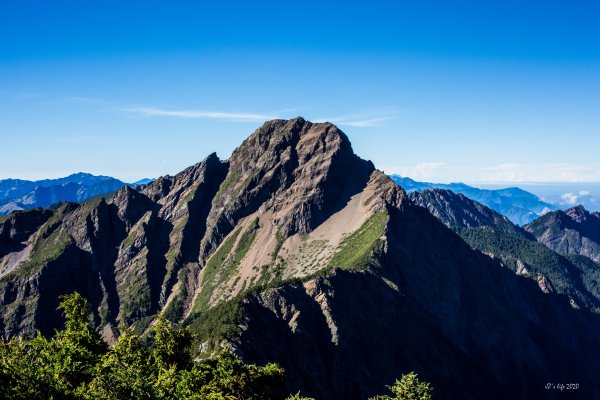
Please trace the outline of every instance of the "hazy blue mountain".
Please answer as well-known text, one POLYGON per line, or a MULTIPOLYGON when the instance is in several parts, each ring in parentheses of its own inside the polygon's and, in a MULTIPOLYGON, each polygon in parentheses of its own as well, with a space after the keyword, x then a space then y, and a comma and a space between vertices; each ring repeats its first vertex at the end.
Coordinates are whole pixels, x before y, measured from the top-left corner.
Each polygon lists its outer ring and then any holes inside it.
POLYGON ((506 216, 512 222, 519 225, 524 225, 531 222, 540 216, 552 211, 558 210, 557 206, 543 201, 537 196, 517 187, 513 187, 500 189, 483 189, 477 188, 461 183, 440 184, 436 183, 422 182, 415 181, 409 178, 396 175, 390 175, 391 179, 402 187, 408 192, 415 191, 421 191, 427 189, 444 189, 461 194, 488 207, 501 214, 506 216))
POLYGON ((9 214, 13 211, 31 209, 39 207, 47 207, 58 202, 81 202, 96 196, 112 192, 126 185, 126 183, 114 178, 106 176, 97 176, 86 173, 76 173, 63 178, 32 181, 13 179, 0 180, 0 215, 9 214))
MULTIPOLYGON (((523 189, 535 194, 545 201, 554 204, 564 209, 579 205, 583 205, 588 211, 600 211, 600 183, 584 182, 563 182, 559 183, 524 183, 518 185, 523 189)), ((492 187, 482 186, 483 188, 495 189, 498 187, 492 187)))
POLYGON ((157 179, 151 178, 144 178, 132 183, 133 186, 145 185, 151 183, 157 179))
POLYGON ((37 188, 41 188, 55 186, 60 186, 69 183, 76 183, 80 185, 89 186, 96 185, 101 183, 117 181, 124 185, 124 183, 114 178, 106 176, 97 176, 87 173, 79 172, 62 178, 52 179, 48 179, 33 181, 17 179, 8 179, 0 180, 0 204, 3 204, 11 200, 13 200, 25 195, 37 188))

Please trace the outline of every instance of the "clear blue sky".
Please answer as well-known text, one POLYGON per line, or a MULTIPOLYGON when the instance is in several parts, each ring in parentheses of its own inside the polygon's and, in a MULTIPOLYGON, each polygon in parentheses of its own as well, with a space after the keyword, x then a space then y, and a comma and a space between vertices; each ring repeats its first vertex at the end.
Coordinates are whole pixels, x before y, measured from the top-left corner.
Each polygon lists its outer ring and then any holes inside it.
POLYGON ((303 116, 311 120, 333 120, 348 134, 357 153, 385 171, 433 181, 497 182, 548 181, 600 181, 600 6, 598 2, 556 1, 434 2, 430 1, 296 2, 76 1, 18 1, 0 1, 0 179, 58 177, 78 170, 110 175, 129 181, 178 172, 214 151, 224 158, 266 118, 303 116))

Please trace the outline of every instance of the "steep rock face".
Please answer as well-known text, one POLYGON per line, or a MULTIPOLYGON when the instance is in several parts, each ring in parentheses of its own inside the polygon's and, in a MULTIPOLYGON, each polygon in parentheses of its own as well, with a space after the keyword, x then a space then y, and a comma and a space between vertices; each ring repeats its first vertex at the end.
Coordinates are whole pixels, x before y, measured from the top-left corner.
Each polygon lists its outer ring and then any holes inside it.
POLYGON ((468 198, 462 194, 457 194, 449 190, 439 189, 427 189, 420 192, 413 192, 409 193, 409 197, 415 204, 428 209, 433 215, 450 228, 474 228, 484 226, 490 226, 509 234, 528 238, 532 237, 521 228, 515 225, 506 217, 479 203, 468 198))
MULTIPOLYGON (((46 220, 27 240, 25 228, 20 234, 22 250, 14 249, 2 258, 3 271, 0 277, 0 298, 2 302, 1 322, 5 338, 17 333, 32 334, 37 327, 46 335, 61 324, 56 308, 61 294, 78 291, 91 300, 97 325, 115 327, 121 324, 129 325, 164 308, 168 297, 176 283, 178 272, 191 260, 196 263, 203 219, 210 207, 210 202, 224 175, 222 163, 212 154, 204 161, 173 177, 166 177, 144 188, 142 193, 126 185, 107 199, 101 198, 81 204, 67 203, 52 211, 44 211, 46 220)), ((32 220, 41 211, 30 211, 12 215, 3 221, 3 227, 10 227, 14 220, 25 216, 32 220)), ((14 245, 14 240, 2 240, 3 249, 14 245)))
POLYGON ((387 189, 377 184, 382 174, 375 171, 372 163, 362 160, 355 155, 345 134, 329 123, 314 124, 298 118, 289 121, 277 120, 267 122, 238 147, 228 161, 228 172, 213 200, 206 224, 208 228, 200 247, 200 264, 204 268, 196 286, 193 301, 198 308, 232 296, 259 283, 263 285, 284 277, 305 275, 326 267, 343 235, 357 229, 378 207, 369 202, 370 193, 387 189), (318 232, 317 227, 321 226, 323 231, 327 231, 325 220, 342 211, 348 209, 349 219, 343 222, 345 226, 329 227, 329 232, 318 232), (319 262, 311 263, 299 262, 303 257, 316 258, 320 255, 319 262), (215 251, 221 245, 231 254, 215 251))
POLYGON ((221 238, 232 230, 233 226, 242 218, 261 209, 261 214, 271 210, 276 216, 278 226, 285 237, 297 233, 304 234, 323 222, 326 217, 344 205, 346 201, 363 187, 374 169, 372 163, 361 160, 353 153, 347 137, 332 124, 313 124, 299 118, 290 121, 276 120, 267 122, 247 139, 230 157, 228 174, 215 197, 207 225, 212 227, 215 237, 207 237, 207 242, 203 248, 203 254, 207 254, 212 249, 215 238, 221 238), (347 174, 355 174, 352 179, 345 179, 347 174))
POLYGON ((25 247, 24 244, 37 229, 51 217, 52 211, 39 209, 27 213, 21 212, 16 212, 8 217, 0 218, 0 258, 8 254, 20 251, 25 247))
POLYGON ((515 399, 544 398, 549 395, 544 388, 547 378, 586 381, 584 397, 597 398, 599 389, 594 371, 585 369, 597 364, 599 336, 593 331, 599 327, 598 317, 573 310, 564 297, 542 293, 533 281, 521 278, 484 255, 474 252, 457 236, 440 224, 424 210, 405 204, 401 210, 390 210, 390 219, 386 229, 387 245, 377 267, 359 271, 337 270, 326 277, 287 285, 248 298, 241 303, 245 314, 243 334, 235 345, 247 359, 254 361, 277 360, 288 370, 290 390, 302 389, 305 393, 321 398, 344 399, 363 399, 380 391, 381 382, 392 382, 400 372, 417 371, 423 379, 433 382, 439 398, 478 399, 482 398, 515 399))
POLYGON ((563 211, 558 211, 549 213, 544 216, 539 218, 530 224, 525 226, 525 229, 536 237, 538 241, 544 244, 553 250, 561 254, 578 254, 588 257, 596 262, 600 262, 600 215, 597 213, 590 213, 583 206, 579 206, 563 211))

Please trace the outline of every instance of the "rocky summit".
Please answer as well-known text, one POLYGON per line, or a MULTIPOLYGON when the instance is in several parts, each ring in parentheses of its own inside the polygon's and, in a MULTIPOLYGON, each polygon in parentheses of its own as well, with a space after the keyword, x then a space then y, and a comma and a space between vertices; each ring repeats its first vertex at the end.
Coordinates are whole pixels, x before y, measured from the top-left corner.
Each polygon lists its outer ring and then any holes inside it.
MULTIPOLYGON (((65 203, 46 210, 19 211, 0 218, 0 330, 3 336, 49 334, 62 323, 56 308, 61 294, 78 291, 92 302, 95 324, 107 342, 115 341, 120 324, 144 333, 160 311, 173 322, 189 325, 197 336, 196 351, 201 359, 222 346, 230 346, 248 362, 275 361, 285 368, 288 390, 323 399, 367 399, 405 372, 414 371, 435 387, 434 395, 441 399, 528 399, 561 395, 544 389, 548 382, 580 384, 578 393, 589 399, 600 398, 600 318, 586 307, 573 307, 568 296, 558 291, 543 291, 535 280, 517 274, 497 258, 477 250, 405 194, 403 189, 354 153, 347 136, 331 123, 312 123, 299 118, 266 122, 238 147, 227 161, 214 155, 172 177, 166 176, 140 188, 123 187, 109 197, 90 200, 81 204, 65 203)), ((455 220, 461 222, 484 218, 480 209, 455 220)), ((513 229, 499 216, 485 222, 513 229)))
POLYGON ((577 254, 588 257, 596 262, 600 262, 600 212, 589 213, 582 205, 563 211, 557 211, 549 213, 526 226, 525 229, 532 234, 542 243, 554 250, 562 254, 577 254))

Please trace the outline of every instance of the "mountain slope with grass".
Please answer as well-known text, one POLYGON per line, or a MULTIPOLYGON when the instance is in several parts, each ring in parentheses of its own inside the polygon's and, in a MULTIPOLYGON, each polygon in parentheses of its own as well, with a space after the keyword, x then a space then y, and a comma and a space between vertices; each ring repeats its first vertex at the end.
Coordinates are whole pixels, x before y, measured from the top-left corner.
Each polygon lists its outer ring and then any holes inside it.
POLYGON ((250 363, 276 362, 286 370, 286 390, 324 399, 362 399, 372 396, 403 374, 413 371, 436 388, 441 398, 456 399, 505 398, 523 399, 540 397, 548 379, 580 382, 582 392, 594 399, 600 395, 596 372, 600 366, 600 319, 585 308, 575 309, 567 296, 554 292, 544 293, 535 281, 517 275, 500 261, 475 250, 428 211, 414 204, 403 189, 354 153, 347 136, 331 123, 313 123, 300 119, 268 121, 240 145, 226 161, 213 154, 173 177, 165 176, 139 188, 124 187, 106 198, 99 197, 81 204, 66 203, 52 209, 20 212, 0 218, 0 328, 4 336, 31 335, 38 329, 47 336, 63 323, 56 309, 61 294, 77 291, 90 300, 94 324, 106 342, 116 342, 119 324, 146 335, 161 311, 170 321, 188 326, 197 337, 192 349, 200 360, 228 347, 250 363))

